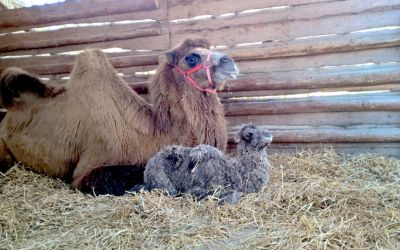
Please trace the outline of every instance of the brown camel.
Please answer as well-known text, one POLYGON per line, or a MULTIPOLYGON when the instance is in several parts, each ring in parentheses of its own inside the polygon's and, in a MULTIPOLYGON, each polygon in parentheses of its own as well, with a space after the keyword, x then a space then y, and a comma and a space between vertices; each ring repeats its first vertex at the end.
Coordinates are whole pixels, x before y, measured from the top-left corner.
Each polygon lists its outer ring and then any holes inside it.
POLYGON ((166 145, 176 144, 191 147, 201 144, 209 144, 225 152, 227 143, 226 124, 221 104, 212 86, 222 88, 225 81, 236 77, 238 70, 232 58, 222 53, 211 53, 209 65, 211 83, 208 79, 206 69, 200 69, 190 74, 190 78, 199 86, 195 87, 180 71, 189 71, 207 60, 210 45, 205 39, 188 39, 178 47, 166 53, 167 62, 160 65, 150 84, 151 105, 136 93, 121 79, 104 54, 98 50, 87 50, 78 56, 69 80, 62 89, 42 83, 38 79, 21 69, 11 68, 3 72, 0 85, 0 104, 9 110, 0 126, 0 171, 5 171, 15 162, 19 162, 36 172, 72 182, 72 188, 87 193, 121 195, 134 185, 142 181, 144 168, 150 158, 166 145))

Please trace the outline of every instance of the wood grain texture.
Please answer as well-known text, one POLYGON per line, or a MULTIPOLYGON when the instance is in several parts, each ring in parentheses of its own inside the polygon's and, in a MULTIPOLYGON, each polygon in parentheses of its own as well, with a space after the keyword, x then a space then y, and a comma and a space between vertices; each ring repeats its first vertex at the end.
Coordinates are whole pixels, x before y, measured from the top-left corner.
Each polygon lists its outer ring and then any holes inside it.
POLYGON ((53 38, 46 40, 41 40, 35 42, 31 40, 23 40, 19 39, 20 42, 7 43, 0 45, 0 51, 6 51, 23 50, 41 48, 55 47, 69 45, 82 44, 86 44, 98 42, 103 42, 120 40, 136 38, 140 37, 157 36, 161 34, 161 29, 155 28, 150 29, 143 29, 135 31, 120 32, 110 33, 105 33, 93 35, 87 35, 80 37, 74 37, 56 38, 58 39, 53 38))
MULTIPOLYGON (((70 73, 74 65, 75 60, 75 56, 53 56, 55 57, 49 58, 49 62, 60 62, 62 63, 41 64, 37 62, 40 61, 46 61, 46 58, 40 58, 40 60, 36 61, 27 59, 18 64, 14 65, 12 63, 3 63, 0 59, 0 72, 1 72, 8 67, 12 66, 16 66, 20 67, 29 72, 39 75, 50 75, 55 74, 70 73)), ((156 68, 158 64, 158 55, 133 56, 113 57, 111 53, 109 60, 112 65, 116 68, 126 68, 135 66, 139 66, 154 65, 156 68)), ((2 60, 6 62, 8 60, 2 60)))
POLYGON ((366 65, 365 67, 338 67, 342 71, 330 71, 329 68, 314 69, 307 69, 302 71, 280 72, 262 73, 244 74, 240 74, 236 80, 230 81, 228 85, 224 87, 224 91, 239 91, 262 90, 298 89, 311 89, 326 88, 343 87, 366 86, 394 83, 399 83, 400 75, 400 69, 397 64, 393 68, 391 64, 386 65, 366 65), (352 71, 347 71, 348 68, 355 69, 352 71))
MULTIPOLYGON (((295 153, 301 151, 302 149, 309 150, 318 150, 322 147, 331 147, 339 154, 353 155, 369 153, 383 155, 400 159, 400 143, 322 143, 276 143, 274 142, 267 148, 268 154, 281 153, 295 153)), ((236 152, 236 144, 228 144, 228 148, 227 151, 234 153, 236 152)))
POLYGON ((114 48, 118 48, 135 51, 138 50, 146 50, 161 51, 166 50, 170 48, 170 43, 169 39, 168 30, 161 28, 161 35, 156 36, 142 37, 130 39, 109 41, 107 42, 98 42, 87 44, 69 45, 50 48, 35 49, 27 50, 21 50, 5 52, 0 52, 0 56, 8 56, 31 55, 50 54, 54 54, 75 51, 80 51, 89 48, 98 48, 103 49, 114 48))
MULTIPOLYGON (((2 68, 15 66, 16 67, 23 67, 35 65, 54 64, 65 64, 74 63, 76 59, 76 55, 58 54, 59 55, 45 56, 36 56, 17 58, 10 58, 0 59, 0 67, 2 68)), ((128 52, 120 52, 104 53, 109 59, 118 57, 125 58, 131 58, 135 60, 138 64, 134 65, 140 65, 155 64, 159 63, 157 58, 161 52, 156 51, 140 52, 130 51, 128 52)))
POLYGON ((365 31, 367 32, 350 33, 319 37, 313 37, 305 39, 298 39, 282 42, 269 42, 264 44, 258 45, 239 46, 231 48, 217 49, 215 51, 226 53, 233 57, 236 60, 250 60, 271 58, 288 57, 311 55, 330 53, 348 51, 371 49, 378 48, 400 46, 400 28, 394 29, 365 31))
POLYGON ((17 10, 10 10, 2 11, 0 18, 0 28, 15 27, 36 24, 50 23, 59 21, 63 21, 107 15, 110 15, 149 10, 154 10, 158 8, 158 0, 137 0, 133 1, 127 0, 116 0, 112 1, 104 0, 87 0, 79 2, 73 1, 67 1, 62 3, 39 6, 34 6, 30 8, 25 8, 17 10))
POLYGON ((122 40, 140 37, 155 36, 168 33, 166 27, 169 25, 165 22, 154 21, 154 22, 122 24, 83 27, 67 28, 53 31, 33 32, 26 33, 8 34, 2 37, 2 43, 0 46, 0 52, 41 48, 53 47, 78 44, 84 44, 100 42, 105 42, 117 40, 122 40))
POLYGON ((309 4, 317 2, 327 2, 333 0, 271 0, 267 1, 263 0, 255 0, 244 2, 241 0, 173 0, 168 0, 168 14, 169 20, 181 19, 189 19, 197 16, 206 15, 213 15, 215 16, 228 13, 238 13, 247 10, 256 9, 260 9, 284 6, 299 5, 309 4))
POLYGON ((101 16, 97 16, 86 18, 82 18, 64 21, 60 21, 48 23, 36 24, 32 24, 21 26, 4 28, 0 28, 0 34, 14 32, 23 30, 25 31, 29 31, 35 28, 39 28, 69 24, 95 23, 111 22, 111 23, 115 22, 119 22, 129 20, 138 20, 149 19, 159 21, 163 21, 167 20, 167 13, 166 0, 159 0, 159 8, 154 10, 146 11, 130 12, 126 13, 109 15, 101 16))
MULTIPOLYGON (((384 143, 393 142, 400 142, 400 126, 391 126, 387 125, 385 126, 360 126, 352 128, 325 128, 293 129, 281 129, 273 130, 267 127, 271 132, 273 136, 273 141, 277 143, 359 143, 380 142, 384 143)), ((233 143, 234 132, 228 132, 229 143, 233 143)))
MULTIPOLYGON (((361 49, 381 47, 400 46, 400 33, 398 29, 393 30, 373 31, 373 32, 350 34, 326 38, 312 39, 311 41, 297 40, 288 42, 276 43, 271 43, 268 45, 245 47, 238 47, 234 49, 224 50, 216 50, 218 51, 228 53, 237 60, 244 60, 243 62, 239 62, 241 71, 246 72, 253 71, 259 71, 258 67, 251 65, 259 63, 263 65, 276 63, 269 59, 266 61, 253 60, 249 61, 248 59, 283 57, 295 57, 293 62, 287 58, 278 61, 280 67, 283 64, 291 64, 291 66, 298 64, 304 65, 297 56, 302 55, 308 55, 337 52, 340 51, 354 51, 361 49)), ((52 56, 54 57, 34 57, 28 58, 0 60, 0 68, 15 66, 19 67, 29 65, 35 65, 40 66, 40 64, 70 63, 74 60, 68 60, 64 57, 52 56)), ((48 45, 46 41, 38 41, 45 46, 58 43, 63 41, 63 39, 53 39, 48 45)), ((127 33, 119 34, 111 39, 123 39, 125 35, 129 36, 129 32, 127 33)), ((36 42, 29 45, 23 45, 24 41, 13 45, 25 47, 30 46, 35 46, 36 42)), ((64 39, 65 42, 70 43, 73 39, 83 42, 81 37, 79 38, 73 38, 64 39)), ((158 29, 144 29, 137 32, 155 31, 158 29)), ((103 34, 97 39, 105 39, 108 34, 103 34)), ((91 39, 91 37, 83 37, 85 39, 91 39)), ((147 64, 145 59, 143 65, 147 64)), ((3 47, 8 46, 4 43, 3 47)), ((60 72, 54 72, 55 75, 60 72)), ((308 61, 308 58, 303 59, 308 61)))
POLYGON ((400 116, 399 112, 393 111, 374 111, 348 112, 344 111, 344 112, 306 113, 281 114, 259 115, 231 116, 226 117, 229 126, 239 126, 250 123, 255 125, 284 126, 312 126, 316 127, 321 126, 328 126, 345 127, 361 125, 393 125, 400 124, 400 116))
POLYGON ((321 92, 331 92, 334 94, 340 92, 353 92, 376 91, 393 91, 397 92, 400 91, 400 84, 389 84, 366 86, 345 87, 335 88, 337 87, 332 88, 300 89, 295 89, 273 90, 260 90, 250 91, 218 92, 218 96, 223 102, 223 99, 235 98, 239 97, 240 98, 254 97, 275 96, 277 95, 282 96, 289 98, 293 95, 304 94, 318 94, 321 92))
POLYGON ((260 115, 275 114, 309 113, 330 112, 350 112, 373 111, 400 111, 400 96, 361 96, 348 96, 324 97, 289 99, 285 99, 266 101, 257 101, 234 103, 225 103, 223 104, 226 116, 260 115))
POLYGON ((300 71, 312 68, 319 68, 328 66, 357 65, 371 63, 379 64, 391 62, 400 62, 400 47, 393 47, 391 48, 380 48, 367 50, 339 52, 326 54, 320 54, 307 56, 275 58, 267 59, 238 61, 237 64, 242 73, 280 72, 300 71))
POLYGON ((397 18, 399 15, 400 0, 377 1, 373 0, 354 0, 352 1, 336 1, 324 2, 306 5, 294 6, 288 8, 277 10, 268 10, 252 13, 236 15, 231 17, 223 17, 211 19, 195 20, 188 22, 180 22, 171 24, 171 44, 177 44, 189 35, 193 35, 203 37, 210 39, 213 45, 219 45, 232 46, 243 43, 247 43, 278 40, 281 41, 287 41, 302 37, 315 36, 331 34, 341 34, 348 33, 359 30, 390 26, 400 26, 400 20, 397 18))

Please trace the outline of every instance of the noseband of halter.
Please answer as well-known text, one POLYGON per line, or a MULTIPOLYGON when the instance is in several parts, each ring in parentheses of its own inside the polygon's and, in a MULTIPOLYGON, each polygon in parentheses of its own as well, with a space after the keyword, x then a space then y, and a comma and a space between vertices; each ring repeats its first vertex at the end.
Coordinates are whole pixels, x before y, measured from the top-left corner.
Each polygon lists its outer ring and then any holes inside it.
POLYGON ((197 66, 189 71, 186 72, 176 66, 174 66, 177 71, 179 72, 187 79, 199 90, 203 92, 209 92, 213 94, 216 92, 216 89, 213 90, 209 88, 201 89, 189 75, 203 68, 207 69, 206 70, 208 81, 211 87, 215 88, 215 86, 212 82, 210 71, 209 66, 210 68, 210 60, 212 52, 208 54, 207 60, 203 63, 197 66))

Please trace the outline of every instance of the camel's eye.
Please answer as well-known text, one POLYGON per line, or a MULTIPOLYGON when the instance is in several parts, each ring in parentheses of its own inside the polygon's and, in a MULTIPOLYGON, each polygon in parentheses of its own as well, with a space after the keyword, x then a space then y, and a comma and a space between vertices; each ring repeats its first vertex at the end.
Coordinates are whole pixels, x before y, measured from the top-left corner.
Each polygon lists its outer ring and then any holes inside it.
POLYGON ((199 63, 201 58, 200 55, 193 53, 192 53, 188 55, 185 59, 187 63, 190 67, 194 67, 195 66, 199 63))

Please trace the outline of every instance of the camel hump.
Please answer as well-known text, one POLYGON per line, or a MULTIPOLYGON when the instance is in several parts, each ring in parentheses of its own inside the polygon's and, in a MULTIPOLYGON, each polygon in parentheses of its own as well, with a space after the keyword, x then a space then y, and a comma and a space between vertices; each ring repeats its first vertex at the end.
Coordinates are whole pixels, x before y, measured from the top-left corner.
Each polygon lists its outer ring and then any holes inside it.
POLYGON ((43 97, 46 93, 47 87, 37 78, 31 74, 17 67, 12 67, 7 69, 2 73, 0 83, 0 106, 7 108, 17 103, 22 94, 27 93, 35 95, 39 97, 43 97))
POLYGON ((81 53, 77 56, 76 61, 74 67, 75 74, 95 73, 97 71, 103 71, 107 69, 108 71, 111 67, 113 69, 112 65, 109 63, 106 54, 99 49, 87 49, 81 53))

